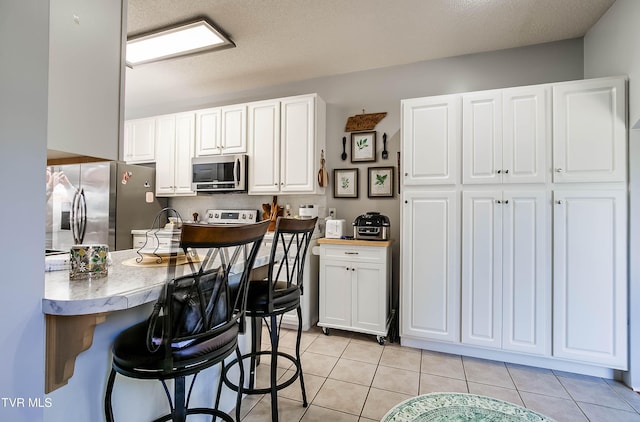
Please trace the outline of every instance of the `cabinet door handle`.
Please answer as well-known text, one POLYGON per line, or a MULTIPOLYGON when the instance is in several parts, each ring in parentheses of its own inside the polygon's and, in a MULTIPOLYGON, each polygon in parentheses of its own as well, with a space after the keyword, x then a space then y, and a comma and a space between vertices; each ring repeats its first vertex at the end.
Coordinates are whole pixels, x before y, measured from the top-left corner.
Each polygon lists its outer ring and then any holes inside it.
POLYGON ((351 271, 355 271, 355 268, 352 268, 351 271))
POLYGON ((563 169, 561 168, 556 168, 555 172, 556 171, 558 173, 562 173, 563 171, 563 169))
POLYGON ((497 175, 498 174, 501 174, 502 170, 496 170, 497 175))
POLYGON ((348 255, 357 255, 359 254, 358 252, 348 251, 343 252, 348 255))
POLYGON ((503 171, 505 172, 503 173, 508 174, 509 172, 509 170, 507 169, 503 171))
POLYGON ((508 200, 504 200, 504 204, 508 204, 510 202, 508 200))
POLYGON ((564 203, 563 202, 562 200, 556 200, 556 204, 560 205, 564 203))
POLYGON ((501 204, 503 202, 500 200, 495 200, 496 205, 497 204, 501 204))
POLYGON ((348 267, 344 268, 348 271, 351 269, 348 267))

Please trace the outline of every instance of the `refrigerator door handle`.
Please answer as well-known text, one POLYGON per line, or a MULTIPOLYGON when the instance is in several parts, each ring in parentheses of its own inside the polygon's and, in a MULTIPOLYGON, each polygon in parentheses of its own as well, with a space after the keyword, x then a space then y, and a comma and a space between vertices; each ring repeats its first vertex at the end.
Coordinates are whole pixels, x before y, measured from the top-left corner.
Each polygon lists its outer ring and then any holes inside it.
POLYGON ((71 214, 71 222, 72 232, 75 244, 82 244, 84 238, 86 227, 86 213, 87 209, 86 200, 83 187, 75 191, 72 205, 71 214))
POLYGON ((77 205, 79 193, 79 189, 76 189, 72 201, 70 213, 70 223, 74 244, 80 243, 77 241, 78 237, 77 226, 76 222, 77 220, 77 205))

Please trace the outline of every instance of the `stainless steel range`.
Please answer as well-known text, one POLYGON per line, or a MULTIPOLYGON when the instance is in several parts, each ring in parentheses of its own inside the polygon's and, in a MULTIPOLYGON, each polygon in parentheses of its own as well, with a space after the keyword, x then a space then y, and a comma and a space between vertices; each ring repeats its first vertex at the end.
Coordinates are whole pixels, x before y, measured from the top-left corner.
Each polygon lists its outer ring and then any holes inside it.
POLYGON ((257 222, 258 214, 258 210, 223 210, 211 209, 206 211, 205 218, 205 222, 208 224, 251 224, 257 222))

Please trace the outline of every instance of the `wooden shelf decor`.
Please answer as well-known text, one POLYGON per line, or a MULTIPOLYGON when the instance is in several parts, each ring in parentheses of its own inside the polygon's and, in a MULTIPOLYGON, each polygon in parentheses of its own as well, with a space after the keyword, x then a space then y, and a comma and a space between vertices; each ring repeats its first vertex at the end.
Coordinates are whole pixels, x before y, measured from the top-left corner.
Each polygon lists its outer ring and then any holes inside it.
POLYGON ((349 132, 368 131, 373 130, 375 127, 387 114, 386 112, 374 113, 365 114, 363 109, 363 113, 358 115, 352 116, 348 118, 345 129, 345 132, 349 132))

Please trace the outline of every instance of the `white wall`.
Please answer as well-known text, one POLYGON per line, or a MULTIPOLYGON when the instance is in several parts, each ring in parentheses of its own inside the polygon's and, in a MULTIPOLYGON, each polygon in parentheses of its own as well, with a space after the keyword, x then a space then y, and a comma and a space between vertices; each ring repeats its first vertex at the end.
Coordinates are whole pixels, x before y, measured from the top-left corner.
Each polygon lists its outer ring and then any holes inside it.
POLYGON ((633 0, 617 0, 605 14, 589 31, 584 38, 584 72, 586 78, 617 75, 629 75, 629 114, 631 126, 640 120, 640 42, 640 2, 633 0))
POLYGON ((45 197, 44 170, 46 163, 48 54, 49 2, 42 0, 0 0, 0 102, 0 179, 2 183, 2 197, 0 207, 0 221, 4 222, 0 239, 0 290, 0 420, 18 422, 42 421, 44 408, 28 407, 28 398, 44 400, 44 317, 41 311, 41 301, 44 289, 43 258, 45 211, 45 197), (10 399, 25 399, 24 406, 11 407, 10 399))
POLYGON ((58 0, 52 4, 50 15, 49 108, 48 149, 107 159, 117 159, 120 130, 120 119, 122 2, 110 0, 91 1, 79 0, 58 0))
MULTIPOLYGON (((629 119, 630 127, 640 120, 640 42, 640 0, 617 0, 607 12, 591 29, 584 38, 584 67, 585 77, 594 77, 616 75, 629 75, 629 119)), ((625 382, 636 390, 640 390, 640 325, 640 263, 637 258, 640 253, 640 130, 632 128, 629 132, 629 180, 630 186, 629 209, 629 344, 630 371, 625 374, 625 382)))

